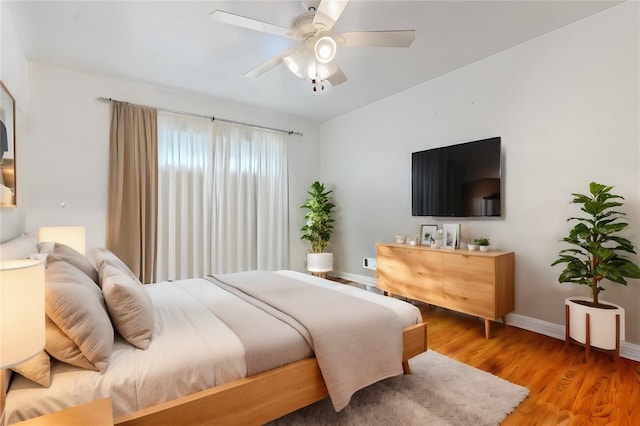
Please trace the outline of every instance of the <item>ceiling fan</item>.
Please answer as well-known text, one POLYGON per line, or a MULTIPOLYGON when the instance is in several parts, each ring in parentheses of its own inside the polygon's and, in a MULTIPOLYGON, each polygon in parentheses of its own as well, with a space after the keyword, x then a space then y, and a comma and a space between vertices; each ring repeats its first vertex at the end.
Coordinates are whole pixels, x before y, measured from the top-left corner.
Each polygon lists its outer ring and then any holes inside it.
POLYGON ((306 2, 308 11, 298 16, 293 21, 291 29, 218 10, 209 14, 214 21, 237 26, 261 32, 282 36, 301 41, 300 48, 286 50, 246 73, 246 77, 256 78, 279 65, 283 62, 293 74, 302 79, 310 79, 315 90, 324 88, 322 82, 327 81, 334 87, 346 81, 346 77, 334 60, 338 47, 410 47, 415 37, 415 30, 367 31, 362 31, 333 34, 332 29, 347 5, 349 0, 323 0, 312 2, 306 2))

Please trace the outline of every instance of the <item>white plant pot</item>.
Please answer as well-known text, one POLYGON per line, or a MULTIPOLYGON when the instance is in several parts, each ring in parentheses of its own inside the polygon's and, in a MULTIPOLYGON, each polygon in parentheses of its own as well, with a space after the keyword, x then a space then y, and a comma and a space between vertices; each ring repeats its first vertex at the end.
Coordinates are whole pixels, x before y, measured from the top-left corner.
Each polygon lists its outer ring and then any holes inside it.
POLYGON ((586 297, 572 297, 565 300, 565 305, 569 306, 569 336, 573 339, 582 344, 586 344, 586 315, 588 312, 590 319, 590 346, 607 350, 612 350, 616 349, 616 315, 620 314, 620 340, 625 341, 625 309, 613 303, 600 300, 600 303, 610 305, 615 307, 615 309, 604 309, 586 306, 572 301, 579 300, 592 301, 592 298, 586 297))
POLYGON ((483 252, 486 252, 490 250, 490 246, 486 246, 482 245, 483 246, 479 246, 479 250, 483 252))
POLYGON ((333 270, 333 253, 307 253, 306 261, 307 263, 307 270, 311 272, 322 273, 329 272, 333 270))

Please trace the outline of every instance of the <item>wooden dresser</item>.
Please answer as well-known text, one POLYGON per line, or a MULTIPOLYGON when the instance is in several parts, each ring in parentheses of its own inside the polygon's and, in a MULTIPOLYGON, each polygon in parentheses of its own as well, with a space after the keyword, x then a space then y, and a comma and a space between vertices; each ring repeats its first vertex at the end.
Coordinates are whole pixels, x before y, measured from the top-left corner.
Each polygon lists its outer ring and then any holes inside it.
POLYGON ((488 339, 491 334, 491 321, 500 318, 506 325, 506 314, 514 310, 514 252, 494 251, 485 252, 462 250, 434 249, 426 246, 412 246, 404 244, 394 244, 378 243, 376 247, 377 259, 377 287, 390 295, 396 294, 485 319, 485 334, 488 339))

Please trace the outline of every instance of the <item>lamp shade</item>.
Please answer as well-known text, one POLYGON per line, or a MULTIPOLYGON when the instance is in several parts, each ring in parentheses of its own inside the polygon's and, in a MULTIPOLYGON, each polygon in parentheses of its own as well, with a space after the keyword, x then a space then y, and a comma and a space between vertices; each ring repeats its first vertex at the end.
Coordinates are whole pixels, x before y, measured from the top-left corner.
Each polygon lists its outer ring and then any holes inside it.
POLYGON ((41 227, 39 230, 39 242, 56 242, 67 245, 82 254, 85 254, 85 228, 82 226, 61 226, 57 227, 41 227))
POLYGON ((0 261, 0 368, 7 368, 28 360, 42 351, 45 345, 45 302, 44 279, 44 265, 40 260, 25 259, 23 260, 0 261))

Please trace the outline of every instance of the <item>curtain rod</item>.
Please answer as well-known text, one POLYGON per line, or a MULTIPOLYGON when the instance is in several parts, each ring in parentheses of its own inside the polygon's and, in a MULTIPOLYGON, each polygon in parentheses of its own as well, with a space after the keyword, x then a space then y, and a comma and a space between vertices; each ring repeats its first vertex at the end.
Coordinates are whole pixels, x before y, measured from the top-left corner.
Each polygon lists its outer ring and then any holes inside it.
POLYGON ((147 106, 148 105, 137 104, 105 97, 99 97, 97 100, 107 102, 119 102, 142 107, 153 108, 159 111, 185 115, 209 119, 209 120, 214 121, 216 120, 228 123, 246 126, 261 129, 284 133, 289 135, 304 136, 301 132, 286 130, 264 126, 236 121, 217 117, 194 113, 170 109, 147 106))

